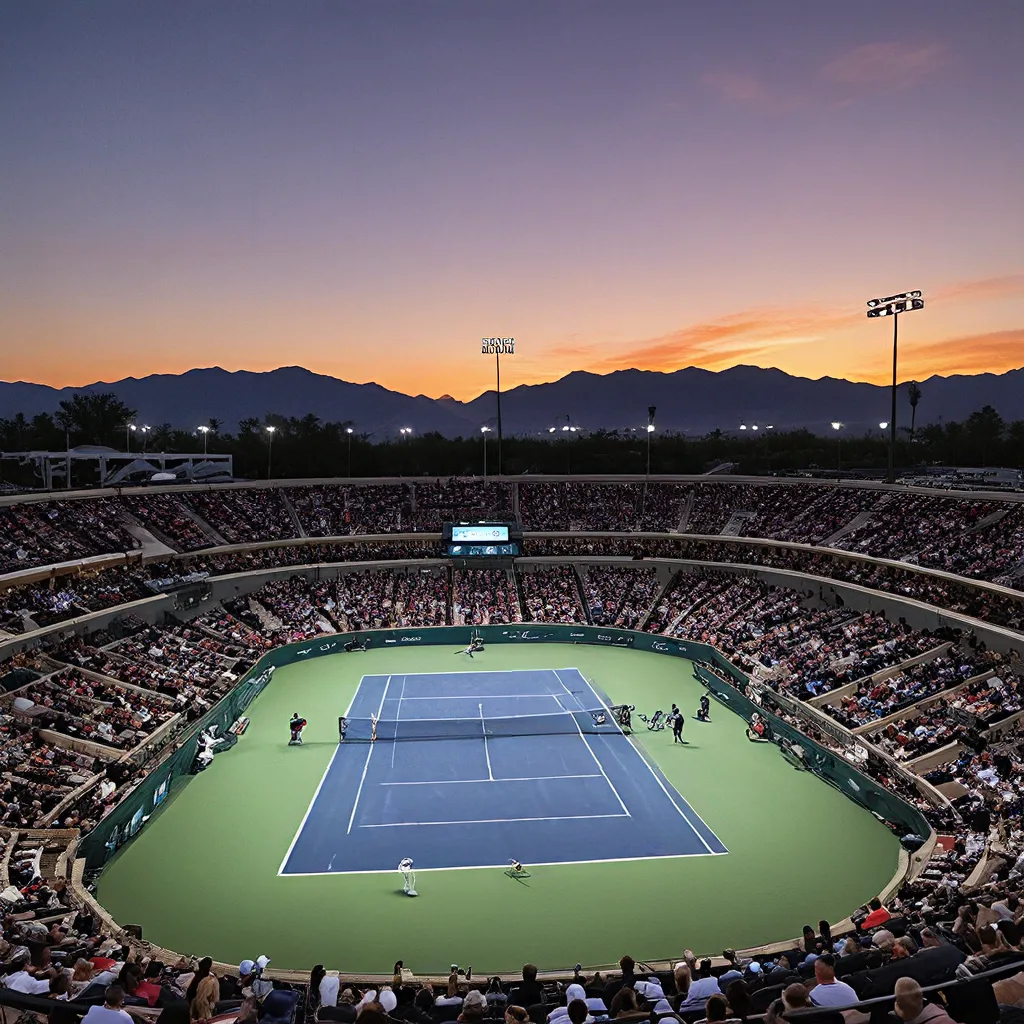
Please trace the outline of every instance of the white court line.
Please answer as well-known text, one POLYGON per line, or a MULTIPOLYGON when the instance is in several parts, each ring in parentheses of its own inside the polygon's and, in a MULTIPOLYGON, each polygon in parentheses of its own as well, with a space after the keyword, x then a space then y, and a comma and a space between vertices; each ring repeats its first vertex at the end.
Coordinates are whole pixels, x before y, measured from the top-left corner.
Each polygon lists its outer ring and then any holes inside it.
MULTIPOLYGON (((376 744, 371 741, 353 806, 346 833, 350 835, 356 812, 361 795, 371 757, 376 744)), ((378 719, 379 719, 389 688, 391 682, 392 676, 388 675, 377 714, 378 719)))
POLYGON ((422 781, 383 782, 381 786, 405 786, 438 785, 452 784, 453 785, 479 783, 526 782, 543 781, 563 779, 602 778, 599 773, 585 774, 559 775, 536 777, 524 777, 506 778, 422 781))
MULTIPOLYGON (((718 851, 714 851, 684 811, 679 806, 637 744, 636 744, 619 729, 619 733, 624 737, 639 757, 641 761, 651 774, 670 802, 701 842, 710 855, 721 855, 718 851)), ((614 721, 611 711, 583 675, 579 673, 581 678, 610 717, 614 721)), ((690 808, 694 815, 713 836, 714 832, 703 820, 696 811, 690 808)))
POLYGON ((457 820, 385 823, 360 825, 359 828, 379 828, 421 826, 442 825, 457 825, 526 822, 527 821, 552 821, 598 819, 608 819, 629 817, 628 812, 624 814, 605 814, 562 816, 547 816, 512 818, 457 820))
MULTIPOLYGON (((576 726, 577 731, 619 803, 628 818, 630 813, 618 792, 608 776, 600 760, 592 748, 577 720, 573 716, 573 721, 576 726)), ((566 691, 570 697, 574 697, 572 693, 560 678, 557 670, 551 670, 554 674, 559 683, 566 691)))
MULTIPOLYGON (((397 740, 397 726, 400 721, 401 715, 401 710, 402 702, 404 698, 407 676, 403 676, 402 688, 398 700, 398 706, 396 716, 394 720, 396 724, 395 736, 397 740)), ((397 742, 394 742, 392 748, 391 769, 394 770, 397 747, 397 742)))
POLYGON ((403 697, 405 701, 420 700, 431 700, 435 701, 450 700, 478 700, 482 698, 487 700, 498 699, 509 699, 525 697, 543 697, 554 698, 555 694, 548 693, 535 693, 499 694, 494 695, 490 694, 457 695, 435 696, 403 697))
MULTIPOLYGON (((304 827, 341 747, 340 742, 331 757, 322 775, 306 810, 284 856, 278 871, 279 876, 283 875, 283 870, 302 832, 304 827)), ((344 717, 348 717, 362 683, 364 676, 360 680, 344 713, 344 717)))
MULTIPOLYGON (((528 867, 555 867, 588 864, 604 864, 660 860, 674 860, 696 857, 723 856, 723 853, 692 853, 614 858, 602 858, 591 860, 577 860, 542 862, 531 862, 528 867)), ((319 877, 333 875, 369 875, 384 874, 393 875, 395 871, 394 867, 385 869, 368 869, 347 871, 305 872, 290 873, 283 877, 319 877)), ((465 865, 430 868, 417 868, 417 873, 452 871, 508 869, 508 863, 494 865, 465 865)))
POLYGON ((486 727, 486 721, 483 710, 483 703, 479 704, 480 719, 484 744, 484 749, 488 772, 488 781, 494 781, 493 773, 490 759, 486 727))
POLYGON ((421 672, 410 673, 411 677, 428 676, 446 676, 454 674, 477 674, 481 675, 514 674, 530 673, 539 674, 545 673, 547 669, 533 669, 470 669, 457 671, 421 672))

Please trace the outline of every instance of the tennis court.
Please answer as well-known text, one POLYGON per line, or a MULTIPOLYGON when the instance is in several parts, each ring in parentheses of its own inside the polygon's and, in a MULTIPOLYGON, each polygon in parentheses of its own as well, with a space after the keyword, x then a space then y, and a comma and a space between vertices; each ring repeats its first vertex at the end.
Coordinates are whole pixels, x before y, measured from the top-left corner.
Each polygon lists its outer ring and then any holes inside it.
POLYGON ((619 728, 603 700, 577 668, 363 675, 346 715, 349 729, 330 761, 280 867, 282 876, 363 872, 394 872, 402 857, 413 857, 417 870, 506 866, 512 858, 535 865, 721 855, 729 851, 658 769, 619 728), (376 741, 371 741, 371 719, 376 719, 376 741))

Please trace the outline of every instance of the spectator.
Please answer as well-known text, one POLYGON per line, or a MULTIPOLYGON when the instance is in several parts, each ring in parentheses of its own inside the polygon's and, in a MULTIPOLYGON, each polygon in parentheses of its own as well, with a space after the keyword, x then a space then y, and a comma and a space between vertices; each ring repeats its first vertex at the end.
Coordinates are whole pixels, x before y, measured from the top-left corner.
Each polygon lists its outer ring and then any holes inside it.
POLYGON ((219 986, 217 978, 212 972, 212 958, 205 957, 199 961, 198 967, 186 991, 186 1000, 189 1006, 192 1021, 208 1021, 213 1015, 214 1006, 219 997, 219 986))
POLYGON ((823 954, 814 961, 814 970, 816 985, 810 990, 809 997, 812 1005, 822 1007, 840 1007, 855 1004, 859 1000, 853 988, 844 982, 835 980, 835 960, 832 954, 823 954))
POLYGON ((680 1012, 695 1009, 703 1006, 710 996, 720 993, 717 979, 712 975, 712 962, 709 958, 705 958, 700 961, 697 972, 697 977, 693 979, 688 990, 686 1000, 679 1005, 680 1012))
POLYGON ((907 1024, 955 1024, 942 1006, 930 1003, 926 1007, 921 985, 914 978, 904 977, 897 980, 895 984, 895 1015, 907 1024))
POLYGON ((132 1024, 132 1017, 123 1009, 124 999, 124 991, 119 985, 110 985, 105 992, 103 1005, 92 1005, 82 1019, 83 1024, 132 1024))
POLYGON ((517 1005, 529 1007, 546 1002, 546 998, 543 988, 537 981, 538 968, 533 964, 528 963, 522 967, 522 981, 510 995, 515 997, 517 1005))

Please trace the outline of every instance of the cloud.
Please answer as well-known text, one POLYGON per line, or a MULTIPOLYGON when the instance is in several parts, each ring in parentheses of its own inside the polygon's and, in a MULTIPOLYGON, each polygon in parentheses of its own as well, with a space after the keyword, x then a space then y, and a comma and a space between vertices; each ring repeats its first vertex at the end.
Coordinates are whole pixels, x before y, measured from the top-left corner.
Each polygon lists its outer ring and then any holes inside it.
POLYGON ((1024 273, 954 283, 939 287, 926 293, 925 298, 931 297, 938 301, 1011 298, 1024 294, 1024 273))
POLYGON ((896 42, 875 42, 858 46, 838 56, 823 66, 820 72, 824 78, 838 85, 851 87, 858 91, 895 91, 909 88, 937 72, 948 63, 949 57, 946 47, 940 43, 912 45, 896 42))
POLYGON ((701 78, 702 83, 716 93, 723 99, 733 104, 752 108, 769 113, 781 113, 792 110, 803 104, 799 99, 767 83, 758 76, 748 72, 719 70, 705 73, 701 78))
MULTIPOLYGON (((640 340, 603 355, 590 351, 588 368, 598 373, 631 368, 671 371, 690 364, 710 369, 719 369, 772 353, 783 347, 802 344, 820 339, 826 332, 855 321, 858 311, 816 311, 766 308, 745 311, 698 323, 660 336, 640 340)), ((570 359, 578 352, 575 344, 554 347, 547 352, 553 359, 570 359)))
POLYGON ((902 347, 901 377, 912 374, 921 379, 933 374, 976 374, 984 372, 998 373, 1024 367, 1024 327, 981 334, 962 336, 902 347))

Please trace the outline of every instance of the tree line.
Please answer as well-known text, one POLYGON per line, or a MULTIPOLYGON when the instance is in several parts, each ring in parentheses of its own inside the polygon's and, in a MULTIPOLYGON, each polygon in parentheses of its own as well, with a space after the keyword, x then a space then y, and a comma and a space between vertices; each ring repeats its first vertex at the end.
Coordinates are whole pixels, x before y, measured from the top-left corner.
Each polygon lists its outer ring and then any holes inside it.
MULTIPOLYGON (((109 393, 77 395, 61 402, 58 413, 0 418, 0 451, 65 450, 65 446, 104 445, 123 452, 127 443, 133 452, 198 452, 231 453, 237 478, 264 478, 482 475, 486 451, 488 474, 497 473, 498 447, 494 433, 456 440, 429 433, 381 441, 360 432, 352 421, 324 422, 312 414, 299 418, 276 415, 245 419, 233 433, 211 419, 203 431, 182 431, 164 423, 142 430, 136 411, 109 393)), ((651 434, 649 457, 651 473, 700 473, 723 463, 733 463, 738 473, 763 474, 808 471, 831 474, 861 471, 877 475, 887 466, 888 438, 881 434, 819 436, 803 429, 732 433, 717 430, 699 437, 665 432, 651 434)), ((1024 467, 1024 420, 1006 421, 989 405, 962 420, 908 427, 899 431, 895 462, 904 472, 930 466, 1024 467)), ((501 448, 504 474, 642 474, 648 469, 648 436, 628 431, 575 432, 570 438, 505 437, 501 448)), ((32 484, 30 467, 0 461, 1 478, 14 483, 32 484)), ((93 482, 76 478, 76 486, 93 482)), ((87 473, 84 462, 75 472, 87 473)))

